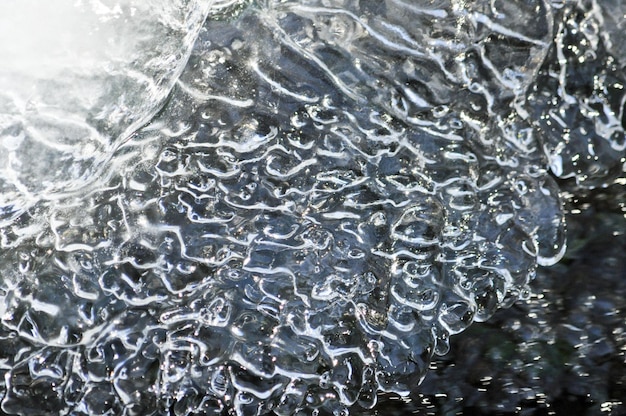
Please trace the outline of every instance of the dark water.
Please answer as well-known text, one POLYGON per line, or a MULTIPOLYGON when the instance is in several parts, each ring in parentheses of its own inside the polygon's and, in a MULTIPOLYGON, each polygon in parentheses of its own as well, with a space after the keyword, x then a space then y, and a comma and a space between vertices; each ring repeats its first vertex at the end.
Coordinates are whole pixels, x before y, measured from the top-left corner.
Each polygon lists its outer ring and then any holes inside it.
MULTIPOLYGON (((87 117, 87 124, 112 141, 97 162, 65 152, 61 161, 73 179, 70 188, 45 175, 49 161, 23 142, 34 129, 11 127, 2 131, 9 166, 34 168, 3 171, 0 232, 0 334, 1 410, 7 414, 240 414, 501 414, 619 414, 624 411, 625 300, 624 295, 625 202, 624 63, 621 2, 461 1, 317 1, 218 2, 212 6, 184 69, 159 113, 130 136, 115 136, 101 119, 87 117), (30 183, 44 186, 25 186, 19 176, 27 171, 30 183)), ((112 108, 123 108, 124 87, 111 92, 112 108)))

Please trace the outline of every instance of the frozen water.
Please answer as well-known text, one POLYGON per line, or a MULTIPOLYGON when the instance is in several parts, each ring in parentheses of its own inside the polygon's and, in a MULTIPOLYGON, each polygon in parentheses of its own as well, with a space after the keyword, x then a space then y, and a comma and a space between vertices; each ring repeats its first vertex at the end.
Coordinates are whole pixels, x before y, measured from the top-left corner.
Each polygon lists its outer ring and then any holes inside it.
POLYGON ((626 100, 624 92, 626 58, 619 46, 625 38, 624 33, 619 29, 625 20, 626 6, 621 2, 585 2, 568 4, 556 17, 556 29, 555 44, 551 51, 551 56, 540 72, 528 100, 532 107, 534 123, 550 161, 551 170, 558 178, 570 179, 580 188, 590 188, 609 185, 625 172, 624 157, 626 146, 625 124, 626 120, 624 111, 626 100))
POLYGON ((0 4, 0 135, 0 222, 12 219, 40 198, 55 198, 61 194, 77 190, 89 183, 104 169, 111 152, 133 132, 152 117, 162 104, 187 60, 193 42, 206 16, 209 4, 208 0, 142 1, 61 0, 53 2, 26 0, 7 0, 0 4))
MULTIPOLYGON (((558 262, 565 249, 564 221, 556 175, 591 187, 623 176, 623 95, 616 86, 623 75, 618 59, 602 49, 612 32, 603 32, 601 9, 593 2, 495 1, 263 1, 254 2, 170 3, 138 11, 134 22, 130 3, 110 3, 110 15, 98 15, 100 2, 78 3, 77 24, 96 23, 114 37, 123 31, 125 59, 116 71, 86 60, 54 73, 21 66, 17 58, 4 78, 14 92, 23 89, 21 76, 45 79, 32 104, 14 99, 3 101, 1 201, 0 244, 0 355, 5 414, 219 414, 225 410, 240 414, 345 414, 349 407, 374 408, 379 392, 409 393, 425 376, 432 354, 446 354, 450 337, 527 295, 537 266, 558 262), (607 74, 596 91, 608 121, 590 115, 585 87, 565 88, 581 78, 566 71, 582 71, 589 75, 607 74), (571 65, 561 56, 578 44, 597 55, 584 66, 571 65), (585 147, 596 163, 578 162, 579 145, 593 139, 605 147, 585 147), (151 89, 132 81, 136 64, 146 71, 151 89), (596 44, 578 30, 583 20, 596 29, 596 44), (585 120, 576 135, 561 130, 585 120), (570 111, 570 120, 558 115, 570 111)), ((93 53, 88 39, 78 38, 72 48, 93 53)), ((115 41, 111 50, 93 58, 116 61, 115 41)), ((23 54, 21 45, 2 52, 23 54)))
POLYGON ((608 51, 612 55, 621 62, 622 66, 626 60, 626 36, 623 35, 626 30, 626 3, 622 0, 608 0, 595 3, 595 17, 602 26, 601 35, 608 51))

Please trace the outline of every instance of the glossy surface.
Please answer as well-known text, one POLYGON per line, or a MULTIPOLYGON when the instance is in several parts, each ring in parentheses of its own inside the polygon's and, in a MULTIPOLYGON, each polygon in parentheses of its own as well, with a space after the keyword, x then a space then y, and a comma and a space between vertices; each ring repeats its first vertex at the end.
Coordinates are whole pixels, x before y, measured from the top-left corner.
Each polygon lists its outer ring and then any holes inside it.
MULTIPOLYGON (((4 413, 139 414, 341 414, 375 407, 380 393, 411 394, 425 376, 433 355, 448 353, 450 337, 530 294, 537 267, 556 263, 565 253, 565 220, 557 178, 573 179, 562 186, 572 192, 621 180, 624 161, 622 65, 601 47, 614 32, 603 32, 601 8, 584 2, 557 5, 541 1, 429 2, 306 1, 214 2, 201 31, 184 26, 177 39, 156 30, 153 40, 197 39, 182 73, 168 72, 173 89, 158 114, 130 136, 134 121, 104 131, 105 152, 98 170, 78 155, 40 157, 40 147, 22 142, 11 128, 3 129, 4 166, 29 166, 28 204, 12 204, 10 198, 28 194, 17 187, 20 171, 4 169, 0 264, 4 413), (35 169, 25 161, 54 160, 35 169), (79 170, 55 166, 65 161, 79 170), (589 112, 597 106, 607 117, 589 112), (78 172, 66 185, 67 173, 78 172)), ((159 103, 137 94, 136 102, 143 110, 130 109, 126 115, 136 121, 152 115, 159 103)), ((97 108, 118 108, 121 95, 105 94, 97 108)), ((139 65, 157 78, 148 56, 138 53, 139 65)))

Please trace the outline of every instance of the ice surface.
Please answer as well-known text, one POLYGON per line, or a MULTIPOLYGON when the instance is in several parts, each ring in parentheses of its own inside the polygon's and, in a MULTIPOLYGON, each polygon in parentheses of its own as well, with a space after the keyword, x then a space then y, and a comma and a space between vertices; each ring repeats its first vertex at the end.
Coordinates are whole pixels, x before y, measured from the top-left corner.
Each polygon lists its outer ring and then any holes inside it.
POLYGON ((143 1, 119 0, 62 0, 51 2, 28 0, 7 0, 0 4, 0 143, 0 222, 10 220, 40 198, 55 198, 59 195, 85 187, 103 170, 110 155, 131 133, 149 120, 160 107, 186 62, 193 42, 206 16, 209 4, 208 0, 143 1))
POLYGON ((626 146, 625 123, 625 109, 626 97, 624 93, 626 57, 619 46, 626 37, 619 27, 623 25, 626 6, 619 2, 572 2, 556 15, 556 33, 554 46, 550 52, 551 56, 542 69, 528 98, 535 127, 548 157, 553 174, 560 178, 569 179, 580 188, 590 188, 609 185, 623 174, 626 167, 624 157, 626 146))
POLYGON ((608 51, 617 59, 620 61, 623 67, 626 60, 626 36, 624 36, 626 29, 626 3, 622 0, 606 0, 608 1, 596 2, 594 5, 596 9, 594 13, 602 26, 601 35, 608 51))
MULTIPOLYGON (((607 124, 589 115, 584 87, 563 90, 569 71, 581 70, 560 58, 573 42, 567 28, 587 18, 601 30, 597 4, 570 2, 559 6, 541 1, 267 1, 250 2, 174 3, 147 9, 119 27, 127 54, 121 72, 89 68, 89 58, 40 84, 65 93, 40 95, 32 112, 17 99, 3 101, 2 166, 3 208, 0 226, 0 354, 5 414, 221 414, 347 414, 349 407, 374 408, 380 391, 407 395, 424 378, 432 356, 448 352, 450 337, 529 294, 528 284, 538 265, 558 262, 565 248, 564 219, 555 175, 593 186, 623 175, 624 149, 617 145, 623 132, 623 94, 613 87, 606 114, 621 123, 603 137, 607 124), (566 137, 546 116, 568 110, 587 121, 588 135, 566 137), (574 164, 582 138, 602 142, 608 151, 592 153, 606 170, 574 164), (136 64, 149 72, 149 84, 127 81, 136 64), (200 9, 209 14, 201 31, 194 26, 200 9), (45 125, 52 103, 63 113, 45 125), (182 73, 178 72, 193 38, 196 42, 182 73), (159 114, 137 130, 167 97, 159 114), (145 94, 148 84, 159 93, 145 94)), ((613 57, 600 49, 606 40, 598 35, 596 44, 578 41, 598 56, 588 73, 624 74, 601 66, 613 57)), ((39 69, 23 70, 16 59, 9 84, 19 91, 22 75, 39 78, 39 69)), ((92 3, 77 3, 93 22, 109 27, 92 3)), ((93 40, 78 38, 75 51, 93 40)), ((23 53, 22 47, 9 47, 5 53, 23 53)), ((116 56, 116 43, 103 59, 116 56)))

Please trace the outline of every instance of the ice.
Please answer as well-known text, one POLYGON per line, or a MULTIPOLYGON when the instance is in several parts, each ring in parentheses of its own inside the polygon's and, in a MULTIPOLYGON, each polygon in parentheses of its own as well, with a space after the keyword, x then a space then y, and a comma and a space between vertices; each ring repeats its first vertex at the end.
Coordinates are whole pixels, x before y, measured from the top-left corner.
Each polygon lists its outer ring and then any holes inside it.
MULTIPOLYGON (((566 71, 621 77, 602 48, 606 38, 572 30, 584 21, 601 31, 597 5, 571 1, 559 6, 540 1, 428 2, 390 1, 268 1, 156 4, 81 2, 63 5, 77 25, 45 22, 55 34, 42 40, 57 45, 67 28, 100 28, 106 47, 95 50, 89 46, 99 36, 71 38, 73 54, 82 49, 86 59, 71 63, 62 54, 56 74, 14 61, 4 73, 11 100, 3 101, 2 206, 0 229, 0 373, 3 384, 2 412, 14 415, 40 411, 63 414, 280 414, 340 414, 375 407, 380 393, 406 395, 419 386, 434 354, 446 354, 450 337, 527 296, 538 265, 555 264, 565 251, 565 225, 558 177, 593 186, 623 175, 624 149, 619 147, 624 99, 616 87, 598 99, 608 118, 595 119, 584 85, 567 86, 582 79, 566 71), (579 43, 598 55, 576 67, 560 57, 579 43), (566 138, 562 131, 571 120, 585 120, 584 129, 566 138), (579 147, 591 140, 600 144, 584 148, 596 164, 578 162, 579 147), (36 78, 30 105, 15 98, 36 78)), ((6 46, 6 54, 24 54, 25 46, 6 46)), ((34 56, 39 63, 50 48, 41 48, 34 56)), ((23 32, 26 43, 33 30, 23 32)))
POLYGON ((623 64, 626 60, 626 56, 624 52, 626 47, 626 38, 623 31, 626 30, 626 3, 622 0, 607 0, 609 1, 596 2, 594 5, 601 24, 603 29, 601 35, 606 46, 610 53, 623 64))
POLYGON ((550 162, 552 172, 559 178, 569 179, 577 189, 607 186, 623 175, 626 168, 624 154, 626 147, 624 86, 626 82, 624 71, 626 59, 618 45, 624 40, 623 32, 619 29, 625 9, 621 2, 581 2, 568 3, 556 16, 557 33, 550 53, 552 57, 544 64, 528 98, 535 127, 550 162))
POLYGON ((193 42, 207 14, 210 3, 206 0, 148 1, 144 2, 125 0, 62 0, 51 2, 8 0, 0 4, 0 124, 0 158, 2 173, 0 177, 0 221, 10 220, 41 198, 54 198, 69 192, 78 191, 104 170, 113 150, 118 147, 138 128, 149 120, 161 106, 186 62, 193 42))

